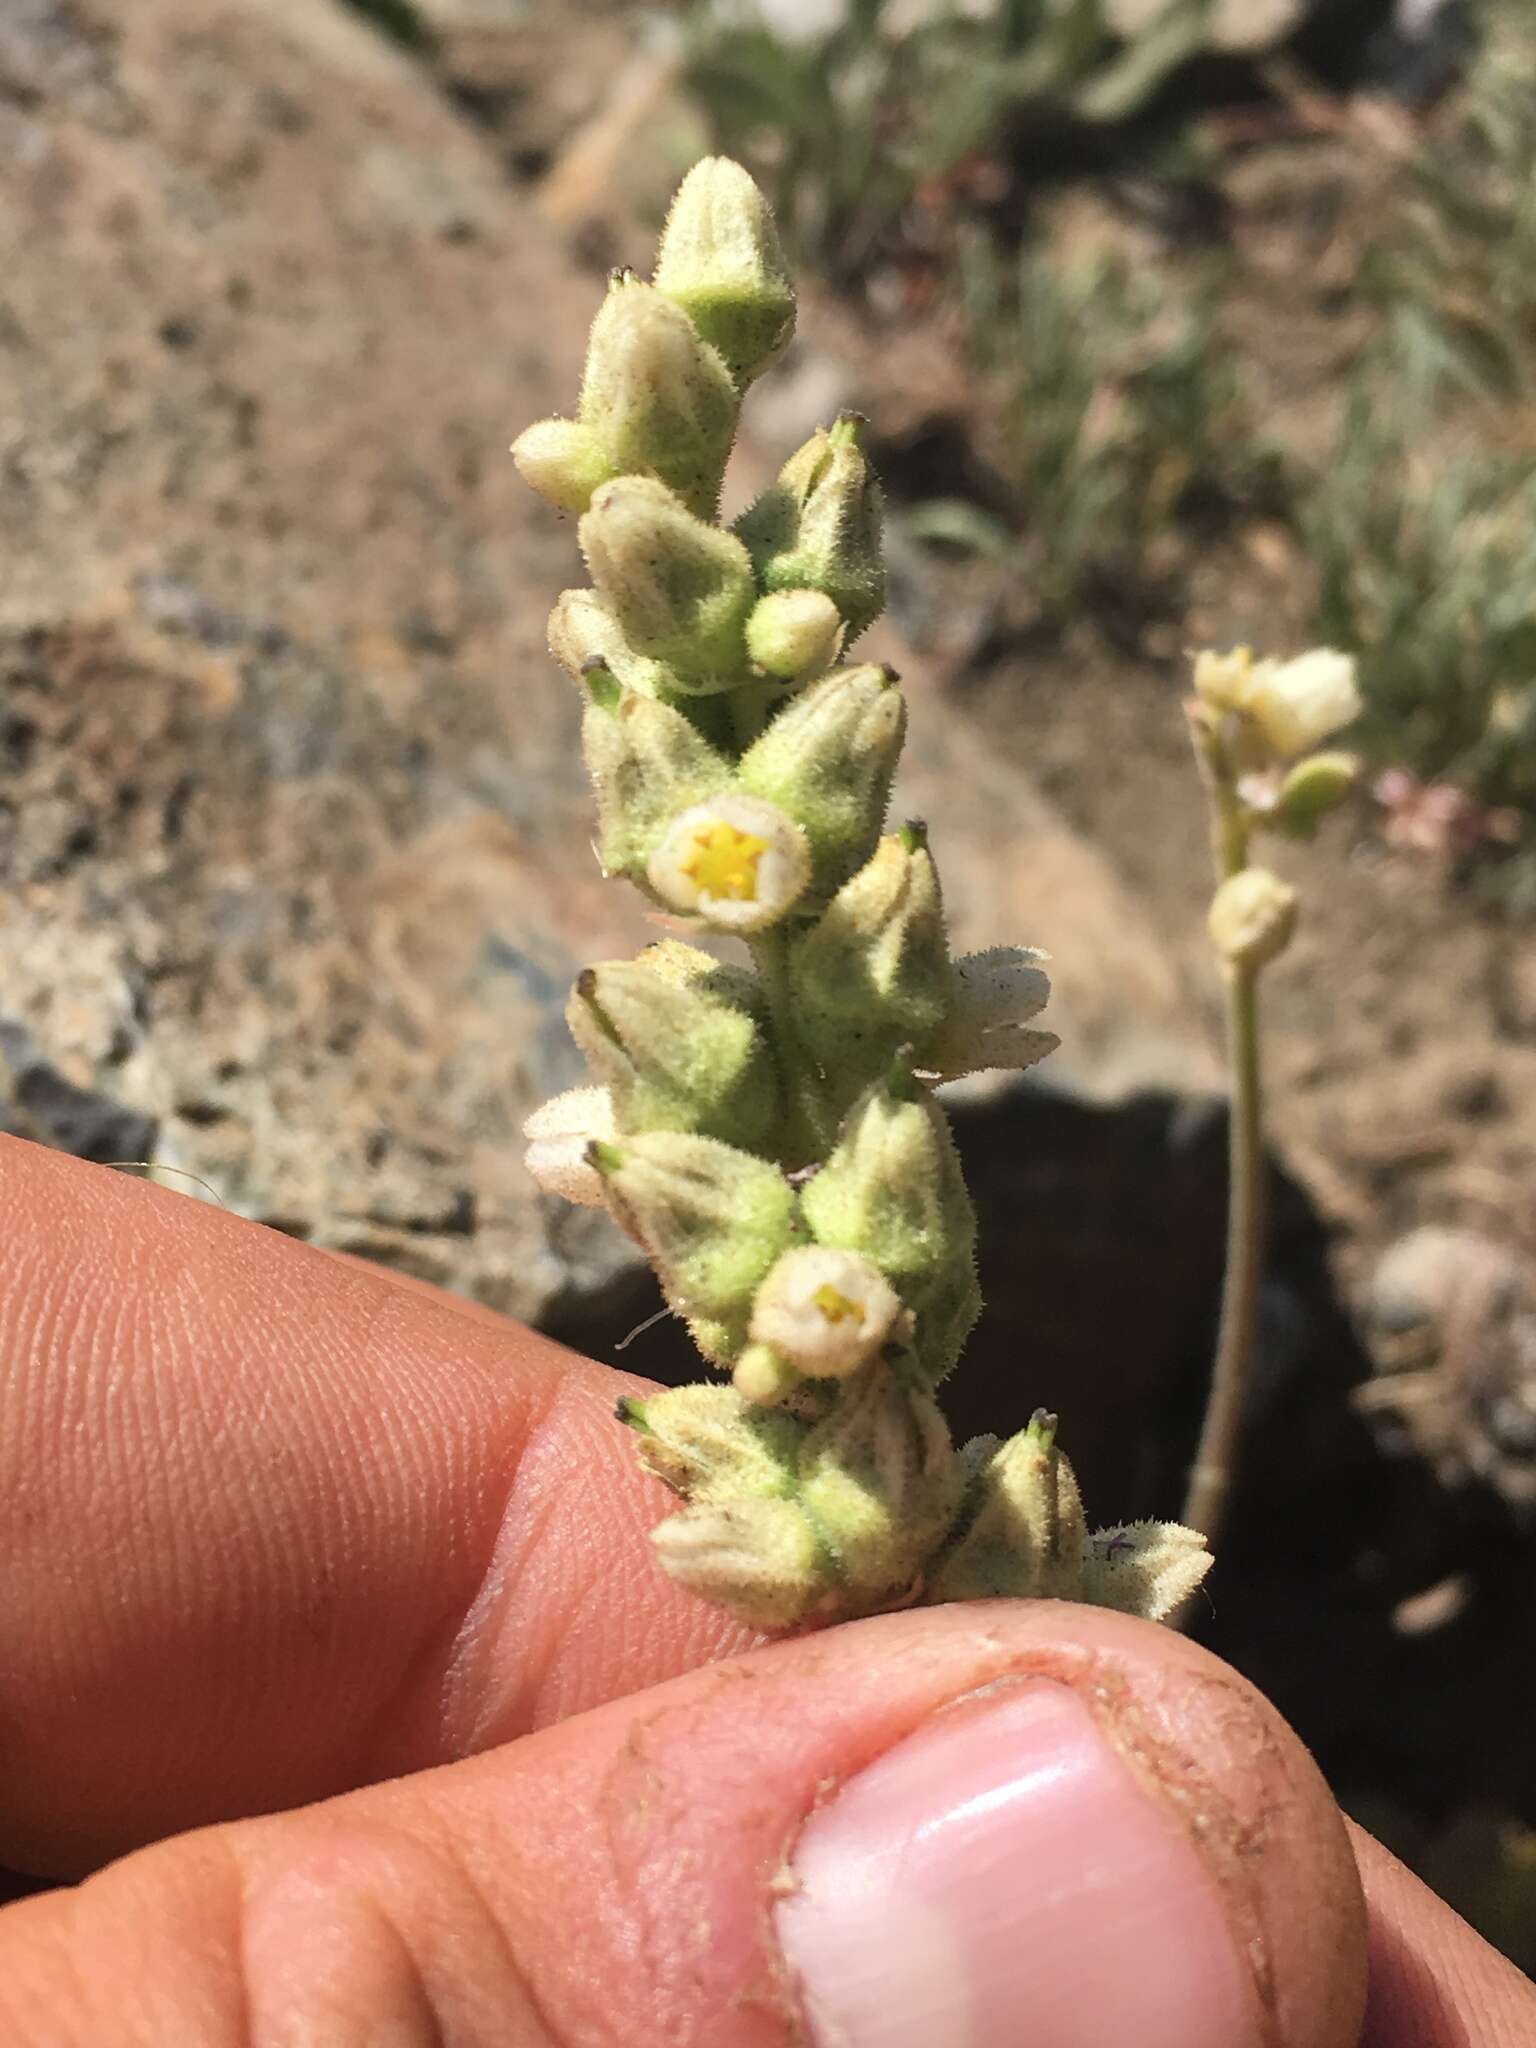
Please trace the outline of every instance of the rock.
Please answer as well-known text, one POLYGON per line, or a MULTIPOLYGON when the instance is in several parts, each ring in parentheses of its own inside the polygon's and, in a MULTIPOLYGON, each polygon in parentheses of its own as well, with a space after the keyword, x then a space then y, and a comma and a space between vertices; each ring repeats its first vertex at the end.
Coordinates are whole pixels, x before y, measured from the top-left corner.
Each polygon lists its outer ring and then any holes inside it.
MULTIPOLYGON (((127 12, 101 0, 24 0, 0 17, 7 285, 0 339, 0 542, 8 570, 0 595, 0 1047, 11 1074, 9 1126, 96 1158, 138 1159, 294 1235, 381 1259, 580 1337, 635 1272, 628 1247, 601 1218, 538 1201, 522 1174, 517 1128, 528 1107, 579 1076, 560 1010, 575 970, 651 937, 634 898, 598 879, 571 692, 542 645, 549 601, 578 571, 569 533, 520 485, 504 448, 521 424, 570 402, 598 285, 577 273, 485 141, 411 58, 350 14, 306 0, 144 0, 127 12)), ((909 675, 915 740, 901 803, 931 820, 962 945, 1043 942, 1057 954, 1059 1075, 1108 1098, 1151 1079, 1182 1087, 1209 1073, 1183 992, 1129 899, 973 723, 954 715, 890 638, 878 643, 909 675)), ((747 447, 742 489, 784 454, 747 447)))
POLYGON ((391 1261, 529 1317, 605 1283, 630 1255, 603 1223, 542 1208, 522 1175, 517 1125, 528 1107, 578 1074, 558 1011, 576 967, 647 936, 633 905, 597 878, 571 691, 542 646, 547 601, 575 569, 569 536, 519 484, 504 450, 517 426, 569 397, 592 298, 482 145, 403 54, 341 10, 282 0, 255 10, 223 0, 53 7, 30 0, 0 30, 8 266, 0 429, 8 486, 0 502, 0 755, 6 764, 0 867, 0 1009, 15 1086, 13 1122, 92 1156, 145 1157, 199 1176, 229 1205, 309 1238, 391 1261))

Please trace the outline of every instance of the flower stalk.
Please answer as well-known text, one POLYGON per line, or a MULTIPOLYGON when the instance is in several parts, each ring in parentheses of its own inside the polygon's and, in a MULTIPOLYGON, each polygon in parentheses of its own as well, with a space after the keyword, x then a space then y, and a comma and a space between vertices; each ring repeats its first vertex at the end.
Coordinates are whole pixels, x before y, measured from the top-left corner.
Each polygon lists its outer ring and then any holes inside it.
POLYGON ((1057 1043, 1033 1022, 1050 992, 1038 953, 1011 946, 951 959, 935 855, 921 823, 888 824, 887 801, 907 731, 907 698, 893 670, 858 658, 855 643, 885 602, 881 492, 853 414, 818 429, 734 524, 719 522, 719 494, 741 397, 789 339, 795 299, 768 208, 744 170, 717 158, 695 166, 675 199, 652 281, 619 272, 594 325, 575 419, 532 426, 513 450, 525 479, 578 525, 593 588, 564 592, 550 620, 550 649, 584 690, 583 753, 595 788, 601 866, 641 891, 674 933, 631 962, 600 962, 578 976, 567 1015, 592 1077, 528 1119, 530 1174, 549 1194, 604 1207, 643 1249, 717 1380, 619 1404, 642 1462, 682 1503, 652 1539, 662 1569, 755 1627, 794 1628, 923 1601, 1030 1595, 1086 1599, 1161 1619, 1197 1584, 1210 1559, 1198 1535, 1156 1522, 1090 1534, 1053 1419, 1011 1439, 954 1446, 937 1397, 979 1312, 973 1211, 937 1085, 971 1071, 1028 1068, 1057 1043))
POLYGON ((1251 864, 1252 839, 1265 829, 1304 839, 1347 794, 1356 774, 1352 756, 1316 750, 1359 713, 1353 661, 1331 650, 1317 650, 1288 662, 1255 661, 1245 648, 1226 655, 1201 654, 1194 665, 1195 694, 1186 707, 1209 810, 1216 885, 1207 925, 1223 978, 1229 1070, 1228 1199, 1223 1289, 1210 1390, 1184 1503, 1183 1522, 1214 1544, 1223 1525, 1233 1487, 1258 1326, 1267 1230, 1260 988, 1263 970, 1289 946, 1297 920, 1296 893, 1267 867, 1251 864))

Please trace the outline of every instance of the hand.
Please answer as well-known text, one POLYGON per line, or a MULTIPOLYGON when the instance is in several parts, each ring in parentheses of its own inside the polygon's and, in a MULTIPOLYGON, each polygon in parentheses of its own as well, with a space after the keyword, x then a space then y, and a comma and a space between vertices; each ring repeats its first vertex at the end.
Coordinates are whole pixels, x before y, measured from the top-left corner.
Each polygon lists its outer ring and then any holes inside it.
POLYGON ((642 1541, 661 1504, 609 1416, 625 1380, 489 1316, 140 1184, 10 1141, 0 1145, 0 1555, 0 1862, 50 1876, 101 1875, 0 1911, 0 2039, 10 2048, 237 2048, 709 2044, 709 2048, 1011 2048, 1498 2048, 1536 2039, 1536 1991, 1373 1843, 1353 1838, 1296 1740, 1242 1680, 1175 1633, 1056 1603, 922 1610, 762 1648, 660 1579, 642 1541), (1371 2014, 1359 2034, 1368 1943, 1371 2014))

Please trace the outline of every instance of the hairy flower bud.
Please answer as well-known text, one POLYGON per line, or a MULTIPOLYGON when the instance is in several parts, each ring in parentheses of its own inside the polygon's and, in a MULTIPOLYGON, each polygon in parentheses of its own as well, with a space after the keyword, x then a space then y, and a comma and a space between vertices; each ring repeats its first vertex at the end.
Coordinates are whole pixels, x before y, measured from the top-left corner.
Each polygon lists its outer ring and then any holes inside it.
POLYGON ((702 1383, 657 1393, 642 1401, 626 1398, 619 1402, 619 1419, 637 1432, 642 1463, 675 1492, 690 1502, 705 1503, 752 1498, 790 1498, 796 1489, 799 1450, 809 1425, 781 1410, 752 1407, 730 1386, 702 1383))
POLYGON ((611 1090, 618 1129, 627 1135, 656 1129, 695 1132, 751 1149, 767 1141, 780 1118, 781 1100, 776 1067, 756 1013, 757 987, 751 974, 680 946, 694 964, 690 972, 675 972, 675 962, 653 962, 651 955, 589 967, 579 976, 567 1012, 571 1030, 596 1074, 611 1090))
POLYGON ((789 460, 776 481, 736 523, 735 531, 748 547, 765 592, 805 588, 823 591, 838 607, 850 642, 868 627, 884 608, 886 583, 882 549, 883 501, 878 481, 861 448, 862 421, 846 414, 829 430, 820 430, 789 460))
POLYGON ((951 980, 938 879, 921 827, 909 826, 881 840, 869 861, 839 890, 820 919, 791 943, 788 972, 799 1037, 828 1076, 845 1077, 849 1097, 888 1067, 900 1045, 929 1038, 944 1016, 951 980))
POLYGON ((1055 1033, 1028 1027, 1028 1020, 1037 1014, 1049 998, 1050 982, 1038 963, 1044 956, 1030 948, 1000 947, 962 957, 953 964, 953 979, 946 1011, 937 1029, 918 1047, 918 1068, 944 1081, 991 1069, 1025 1070, 1047 1056, 1060 1043, 1055 1033))
POLYGON ((682 712, 637 692, 625 692, 614 705, 603 701, 599 692, 587 706, 583 720, 583 753, 596 795, 599 825, 598 852, 605 871, 638 876, 672 818, 726 787, 730 778, 730 764, 704 740, 682 712))
POLYGON ((1179 1524, 1145 1521, 1099 1531, 1089 1538, 1081 1588, 1076 1598, 1159 1622, 1172 1614, 1203 1580, 1213 1561, 1202 1534, 1179 1524))
POLYGON ((647 876, 656 896, 669 907, 725 931, 750 935, 780 921, 801 897, 811 877, 811 854, 804 831, 779 808, 758 798, 730 791, 685 809, 666 826, 648 861, 647 876))
POLYGON ((526 1118, 521 1129, 528 1142, 524 1166, 541 1191, 583 1206, 601 1208, 606 1205, 606 1193, 602 1178, 588 1158, 593 1141, 610 1141, 615 1135, 613 1103, 608 1088, 593 1086, 571 1089, 545 1102, 526 1118))
POLYGON ((682 306, 705 339, 718 351, 742 389, 762 372, 788 342, 794 326, 795 299, 785 259, 767 202, 747 171, 726 158, 705 158, 688 173, 674 199, 660 244, 654 286, 682 306))
POLYGON ((750 1500, 696 1506, 661 1523, 650 1537, 662 1566, 674 1580, 756 1629, 792 1628, 810 1618, 824 1603, 833 1584, 831 1567, 818 1535, 801 1509, 790 1501, 750 1500))
POLYGON ((1219 957, 1230 966, 1256 970, 1279 956, 1290 943, 1297 921, 1298 902, 1295 890, 1268 869, 1250 866, 1225 879, 1215 893, 1207 919, 1209 935, 1219 957))
POLYGON ((901 1301, 879 1269, 858 1253, 821 1246, 799 1246, 784 1252, 763 1281, 754 1303, 749 1333, 753 1342, 770 1348, 804 1377, 843 1379, 854 1373, 882 1347, 904 1314, 901 1301))
POLYGON ((616 617, 595 589, 586 588, 563 591, 550 615, 546 632, 551 653, 571 677, 579 681, 600 663, 623 689, 654 697, 675 691, 681 686, 667 665, 640 654, 630 646, 616 617))
POLYGON ((814 885, 820 891, 832 891, 870 857, 879 835, 906 727, 905 703, 892 671, 878 664, 867 664, 835 672, 812 685, 783 708, 740 761, 736 776, 742 790, 778 805, 804 829, 811 849, 814 885))
POLYGON ((534 423, 519 436, 511 451, 518 470, 528 484, 561 511, 577 515, 584 513, 597 486, 618 472, 592 428, 578 421, 553 418, 534 423))
POLYGON ((580 421, 604 453, 608 476, 645 476, 668 486, 691 512, 706 520, 714 515, 737 421, 740 394, 726 365, 673 298, 627 272, 616 273, 592 329, 580 404, 580 421))
POLYGON ((844 629, 841 617, 831 598, 821 591, 795 589, 776 592, 761 599, 750 614, 744 631, 751 660, 773 677, 788 681, 801 682, 813 680, 828 669, 840 650, 844 629))
POLYGON ((838 1573, 854 1596, 853 1610, 910 1591, 954 1517, 962 1491, 962 1473, 942 1415, 928 1390, 906 1384, 883 1367, 875 1367, 849 1388, 831 1415, 811 1432, 801 1449, 799 1499, 833 1553, 838 1573))
POLYGON ((937 1381, 953 1364, 980 1305, 974 1270, 975 1219, 947 1123, 940 1108, 899 1066, 856 1102, 826 1163, 801 1192, 802 1216, 816 1242, 861 1252, 884 1273, 916 1316, 913 1349, 929 1381, 937 1381))
POLYGON ((1056 1419, 1039 1410, 1026 1429, 1001 1446, 976 1479, 968 1504, 970 1523, 936 1576, 933 1596, 944 1601, 999 1597, 1082 1598, 1087 1534, 1075 1475, 1056 1445, 1056 1419))
POLYGON ((733 687, 743 679, 747 661, 744 628, 755 597, 750 561, 738 540, 696 518, 664 485, 642 476, 624 475, 600 487, 580 523, 579 540, 593 579, 632 649, 669 667, 680 689, 706 694, 733 687))
POLYGON ((611 1206, 650 1255, 672 1308, 686 1318, 704 1355, 729 1365, 744 1344, 753 1300, 763 1277, 790 1241, 794 1211, 794 1191, 776 1166, 714 1139, 660 1130, 593 1148, 593 1162, 603 1178, 611 1206))

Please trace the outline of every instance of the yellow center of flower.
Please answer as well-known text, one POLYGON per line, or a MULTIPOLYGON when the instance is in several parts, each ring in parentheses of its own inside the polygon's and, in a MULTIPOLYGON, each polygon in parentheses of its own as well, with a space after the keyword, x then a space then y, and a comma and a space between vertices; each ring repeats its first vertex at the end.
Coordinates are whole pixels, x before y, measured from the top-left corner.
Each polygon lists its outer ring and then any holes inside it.
POLYGON ((720 820, 694 833, 692 853, 681 864, 682 872, 693 880, 703 896, 749 902, 757 900, 759 861, 768 848, 768 841, 720 820))
POLYGON ((861 1323, 864 1317, 864 1306, 849 1298, 830 1283, 825 1283, 816 1290, 812 1299, 827 1321, 835 1325, 851 1317, 861 1323))

